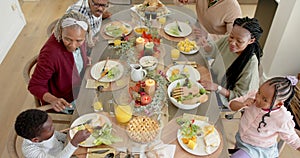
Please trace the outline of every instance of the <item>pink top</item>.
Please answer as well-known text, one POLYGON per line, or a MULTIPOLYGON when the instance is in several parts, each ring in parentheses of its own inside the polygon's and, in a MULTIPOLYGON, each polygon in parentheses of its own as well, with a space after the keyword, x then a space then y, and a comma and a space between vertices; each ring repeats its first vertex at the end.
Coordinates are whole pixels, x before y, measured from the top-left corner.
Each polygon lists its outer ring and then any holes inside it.
MULTIPOLYGON (((262 119, 262 116, 268 112, 261 109, 262 108, 257 108, 254 104, 246 108, 244 114, 242 115, 239 127, 239 133, 241 138, 243 142, 250 144, 254 146, 265 147, 270 147, 276 143, 277 143, 277 138, 278 136, 293 148, 296 149, 300 147, 300 138, 296 133, 294 128, 295 124, 292 118, 293 117, 289 111, 283 106, 279 109, 275 110, 270 113, 270 117, 265 117, 265 121, 267 124, 264 128, 263 125, 260 129, 260 132, 257 131, 257 127, 262 119)), ((256 91, 250 91, 247 95, 231 100, 235 101, 244 102, 248 98, 255 98, 256 91)), ((232 102, 229 102, 229 106, 230 104, 232 102)))

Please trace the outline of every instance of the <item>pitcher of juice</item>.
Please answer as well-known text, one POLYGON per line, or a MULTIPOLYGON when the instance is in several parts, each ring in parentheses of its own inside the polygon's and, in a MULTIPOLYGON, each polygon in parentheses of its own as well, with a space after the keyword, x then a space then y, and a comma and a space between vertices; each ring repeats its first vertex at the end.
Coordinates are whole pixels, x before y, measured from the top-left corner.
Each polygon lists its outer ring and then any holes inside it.
POLYGON ((133 107, 131 103, 129 104, 115 104, 114 107, 114 111, 116 119, 119 123, 126 123, 130 121, 132 117, 133 107))

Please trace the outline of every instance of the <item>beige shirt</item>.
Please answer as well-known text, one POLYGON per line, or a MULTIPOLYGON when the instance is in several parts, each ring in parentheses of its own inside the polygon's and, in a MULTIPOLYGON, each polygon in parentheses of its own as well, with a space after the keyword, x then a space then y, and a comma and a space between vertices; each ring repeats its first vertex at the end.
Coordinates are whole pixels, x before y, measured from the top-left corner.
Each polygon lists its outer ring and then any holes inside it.
POLYGON ((227 33, 230 33, 232 29, 234 20, 237 18, 242 17, 242 14, 240 6, 237 0, 220 0, 215 4, 212 6, 208 8, 208 0, 189 0, 189 3, 195 3, 196 7, 196 11, 199 23, 206 29, 208 33, 212 34, 223 35, 227 33))

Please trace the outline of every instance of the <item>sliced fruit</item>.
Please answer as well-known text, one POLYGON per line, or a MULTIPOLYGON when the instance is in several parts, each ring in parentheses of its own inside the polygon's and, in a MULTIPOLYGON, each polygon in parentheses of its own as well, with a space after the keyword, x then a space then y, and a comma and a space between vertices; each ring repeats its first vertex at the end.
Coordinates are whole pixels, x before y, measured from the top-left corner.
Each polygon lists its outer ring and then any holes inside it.
POLYGON ((199 97, 199 102, 202 103, 206 102, 208 99, 208 95, 204 94, 199 97))
POLYGON ((187 145, 187 147, 193 150, 194 150, 197 145, 197 143, 191 140, 190 139, 187 145))

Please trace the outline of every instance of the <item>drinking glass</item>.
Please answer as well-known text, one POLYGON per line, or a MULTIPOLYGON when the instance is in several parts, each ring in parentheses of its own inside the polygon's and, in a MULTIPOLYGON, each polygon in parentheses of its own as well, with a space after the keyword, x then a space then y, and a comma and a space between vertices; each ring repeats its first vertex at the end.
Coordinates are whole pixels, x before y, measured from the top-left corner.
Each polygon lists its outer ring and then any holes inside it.
POLYGON ((177 60, 178 59, 180 55, 180 51, 177 49, 172 49, 171 52, 171 56, 172 60, 177 60))
POLYGON ((164 28, 163 27, 166 22, 166 17, 164 15, 163 17, 159 17, 158 20, 160 24, 160 28, 164 28))

